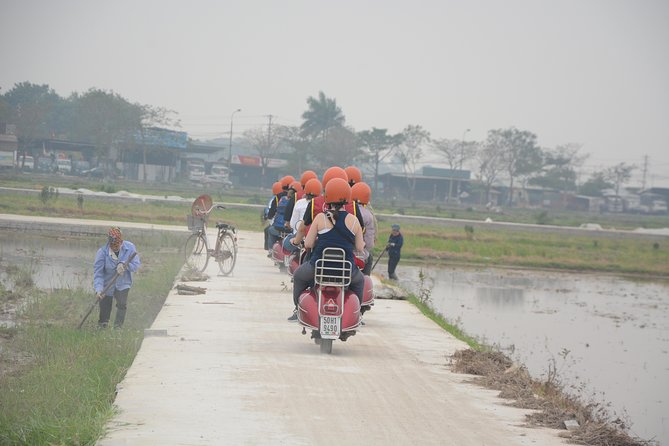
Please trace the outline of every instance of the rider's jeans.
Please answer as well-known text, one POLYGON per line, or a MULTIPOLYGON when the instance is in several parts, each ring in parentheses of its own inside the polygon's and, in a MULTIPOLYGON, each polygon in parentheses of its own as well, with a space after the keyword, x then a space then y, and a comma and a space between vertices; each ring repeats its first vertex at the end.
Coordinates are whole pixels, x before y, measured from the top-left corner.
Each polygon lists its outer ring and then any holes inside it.
POLYGON ((296 234, 290 234, 284 238, 283 244, 283 248, 288 251, 292 253, 297 252, 300 248, 297 246, 295 246, 290 242, 295 238, 296 234))
POLYGON ((270 226, 268 230, 269 240, 269 249, 272 249, 276 241, 280 240, 284 233, 274 226, 270 226))

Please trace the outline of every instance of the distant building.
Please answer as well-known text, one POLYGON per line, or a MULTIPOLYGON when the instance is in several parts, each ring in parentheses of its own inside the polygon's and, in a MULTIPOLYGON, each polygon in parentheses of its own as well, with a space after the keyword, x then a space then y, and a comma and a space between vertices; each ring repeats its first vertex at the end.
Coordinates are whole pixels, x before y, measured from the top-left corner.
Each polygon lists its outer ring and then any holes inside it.
POLYGON ((408 181, 415 181, 413 199, 420 201, 436 201, 440 202, 459 201, 463 193, 469 194, 470 182, 470 172, 465 170, 459 170, 447 169, 425 166, 419 174, 409 178, 404 173, 386 173, 378 176, 383 188, 381 194, 385 199, 410 199, 410 193, 408 181))

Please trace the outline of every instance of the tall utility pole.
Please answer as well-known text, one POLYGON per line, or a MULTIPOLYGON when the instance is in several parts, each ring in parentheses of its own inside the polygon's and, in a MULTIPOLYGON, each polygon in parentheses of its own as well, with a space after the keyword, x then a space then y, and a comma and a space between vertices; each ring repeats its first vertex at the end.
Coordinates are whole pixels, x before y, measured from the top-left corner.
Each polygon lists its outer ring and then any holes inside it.
POLYGON ((271 133, 272 117, 274 117, 270 114, 269 116, 268 114, 268 152, 271 147, 271 133))
POLYGON ((642 190, 645 190, 646 188, 646 183, 648 168, 648 155, 645 155, 644 158, 643 176, 642 179, 642 190))
POLYGON ((232 112, 230 122, 229 148, 228 167, 228 172, 229 176, 231 174, 232 154, 232 148, 233 126, 233 118, 235 113, 240 112, 241 112, 241 109, 236 109, 236 110, 232 112))
MULTIPOLYGON (((460 142, 460 156, 458 170, 462 170, 465 153, 465 135, 472 130, 468 128, 463 131, 462 139, 460 142)), ((456 191, 459 198, 461 191, 461 179, 458 178, 456 191)), ((451 179, 449 183, 449 200, 450 198, 450 185, 453 180, 451 179)))

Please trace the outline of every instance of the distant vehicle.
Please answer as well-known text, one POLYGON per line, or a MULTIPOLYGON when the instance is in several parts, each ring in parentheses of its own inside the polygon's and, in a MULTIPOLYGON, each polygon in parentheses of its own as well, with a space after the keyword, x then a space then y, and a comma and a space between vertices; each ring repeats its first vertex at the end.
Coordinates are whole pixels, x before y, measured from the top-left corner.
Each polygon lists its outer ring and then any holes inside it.
POLYGON ((40 172, 51 173, 55 171, 54 160, 50 157, 46 156, 42 156, 37 158, 36 166, 35 167, 35 171, 40 172))
POLYGON ((204 177, 205 173, 205 166, 203 161, 199 160, 187 160, 187 166, 188 176, 189 180, 199 182, 204 177))
POLYGON ((105 170, 104 172, 104 167, 100 166, 97 166, 87 170, 81 171, 81 175, 84 176, 92 178, 103 178, 104 176, 105 170))
POLYGON ((206 185, 221 185, 225 189, 232 188, 232 183, 229 179, 229 171, 226 165, 221 163, 213 163, 210 168, 210 173, 205 175, 201 177, 200 182, 206 185))
POLYGON ((72 173, 72 163, 70 159, 59 158, 56 160, 57 166, 58 173, 59 172, 68 175, 72 173))
POLYGON ((8 150, 0 150, 0 167, 14 168, 15 164, 16 154, 15 150, 6 151, 8 150))
POLYGON ((34 158, 31 156, 25 156, 25 160, 21 155, 18 160, 18 166, 24 170, 30 171, 34 170, 34 158))
POLYGON ((73 174, 80 175, 82 175, 84 171, 90 170, 90 164, 88 161, 82 160, 76 160, 72 162, 72 168, 73 174))
POLYGON ((209 175, 205 175, 199 180, 203 185, 207 186, 209 185, 216 186, 220 185, 225 189, 231 188, 233 183, 229 180, 227 175, 223 176, 224 175, 209 175))
POLYGON ((660 195, 656 194, 642 194, 640 200, 641 212, 649 214, 665 214, 668 210, 666 201, 660 195))
POLYGON ((210 170, 210 174, 213 175, 229 177, 229 172, 228 168, 225 164, 221 163, 212 163, 210 170))
POLYGON ((607 212, 612 213, 622 213, 624 209, 623 206, 623 200, 620 196, 616 195, 609 195, 604 197, 605 201, 604 205, 607 212))

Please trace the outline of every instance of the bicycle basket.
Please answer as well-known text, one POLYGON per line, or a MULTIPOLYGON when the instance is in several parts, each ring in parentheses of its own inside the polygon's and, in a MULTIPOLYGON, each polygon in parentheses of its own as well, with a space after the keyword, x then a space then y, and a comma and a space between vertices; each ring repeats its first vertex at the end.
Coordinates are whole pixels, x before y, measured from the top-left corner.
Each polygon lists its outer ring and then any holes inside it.
POLYGON ((194 232, 196 232, 203 229, 205 224, 205 218, 199 217, 195 217, 192 215, 188 214, 187 217, 187 223, 188 229, 194 232))
POLYGON ((344 250, 340 248, 324 248, 322 258, 317 260, 315 266, 315 274, 314 279, 316 284, 324 285, 345 286, 350 285, 351 279, 351 262, 346 260, 344 250))

